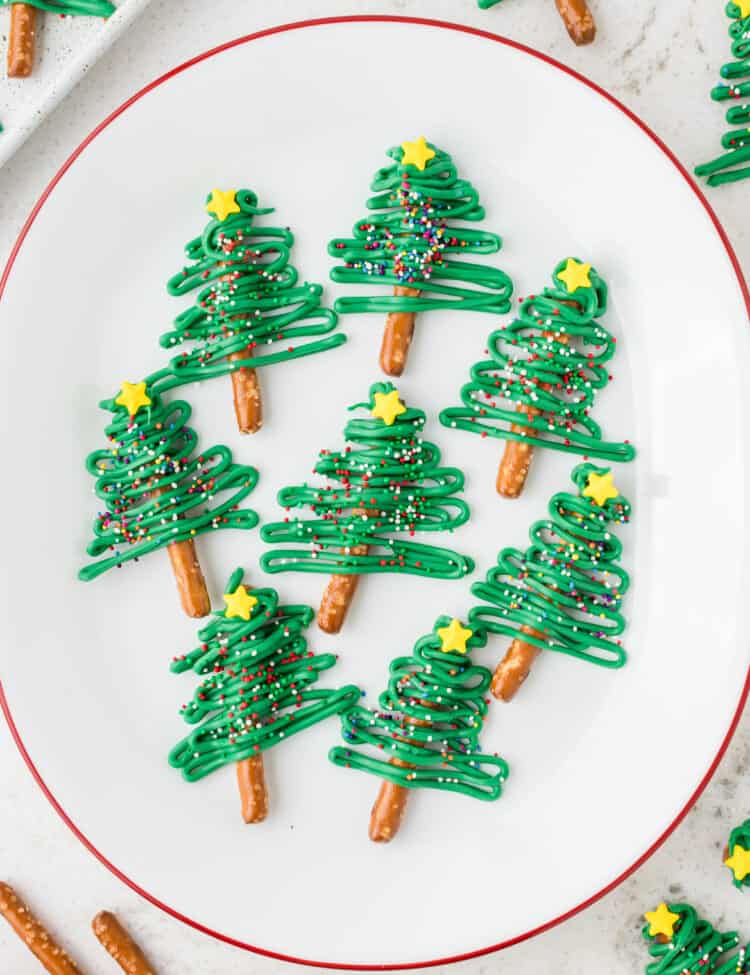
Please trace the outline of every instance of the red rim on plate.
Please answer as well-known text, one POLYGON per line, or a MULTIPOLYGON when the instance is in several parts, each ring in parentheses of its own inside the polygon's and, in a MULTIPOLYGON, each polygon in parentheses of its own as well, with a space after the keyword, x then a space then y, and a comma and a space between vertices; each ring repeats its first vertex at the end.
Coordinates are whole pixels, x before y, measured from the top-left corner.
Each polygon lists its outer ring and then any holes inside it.
MULTIPOLYGON (((348 23, 400 23, 444 29, 469 34, 516 49, 548 64, 581 82, 617 108, 645 133, 660 149, 687 183, 710 218, 733 268, 750 317, 750 294, 736 254, 717 216, 684 167, 661 139, 634 113, 604 89, 569 67, 542 53, 520 43, 487 31, 459 24, 424 18, 382 15, 352 15, 307 20, 265 29, 230 41, 196 56, 159 77, 128 99, 99 124, 70 155, 44 190, 27 219, 14 245, 0 280, 1 299, 17 256, 34 221, 57 184, 87 146, 120 115, 149 92, 191 67, 222 52, 268 36, 306 28, 348 23)), ((750 667, 726 735, 713 761, 686 804, 671 824, 635 862, 607 885, 564 913, 532 929, 500 943, 474 949, 454 956, 417 962, 380 964, 340 963, 301 958, 261 948, 217 932, 178 912, 143 889, 103 855, 77 827, 44 782, 25 746, 13 719, 6 695, 0 682, 0 707, 21 755, 37 784, 63 821, 90 852, 121 881, 146 900, 178 920, 225 943, 277 960, 340 970, 403 970, 453 963, 474 958, 512 946, 546 931, 587 908, 617 887, 640 867, 662 844, 680 824, 709 783, 736 730, 750 691, 750 667)))

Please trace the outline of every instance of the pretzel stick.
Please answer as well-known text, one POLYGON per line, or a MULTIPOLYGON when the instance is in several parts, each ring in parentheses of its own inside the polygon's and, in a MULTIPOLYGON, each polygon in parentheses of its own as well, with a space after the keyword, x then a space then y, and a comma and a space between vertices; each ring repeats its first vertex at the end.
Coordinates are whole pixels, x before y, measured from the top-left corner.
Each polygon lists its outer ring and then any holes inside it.
POLYGON ((557 9, 564 23, 570 37, 577 46, 589 44, 595 39, 596 29, 594 20, 586 0, 556 0, 557 9))
POLYGON ((10 29, 7 56, 7 76, 13 78, 27 77, 32 74, 35 52, 36 24, 36 10, 33 6, 23 3, 11 5, 10 22, 10 29))
MULTIPOLYGON (((527 677, 534 661, 541 651, 540 648, 517 637, 513 641, 502 660, 496 667, 491 684, 491 692, 498 699, 507 702, 511 700, 527 677)), ((541 639, 544 635, 530 626, 524 625, 519 629, 522 633, 541 639)))
POLYGON ((253 824, 261 822, 266 818, 268 811, 268 794, 265 779, 263 757, 262 752, 236 763, 237 779, 240 794, 242 815, 245 824, 253 824))
MULTIPOLYGON (((380 364, 382 369, 387 375, 398 376, 402 374, 405 367, 409 349, 412 340, 415 322, 415 313, 406 311, 388 313, 380 353, 380 364)), ((400 285, 394 287, 394 295, 398 297, 419 297, 420 290, 400 285)))
MULTIPOLYGON (((410 789, 386 779, 382 783, 371 812, 369 828, 369 837, 373 842, 384 843, 390 842, 399 830, 405 813, 410 789)), ((412 769, 416 766, 395 757, 390 760, 390 764, 402 768, 412 769)), ((408 718, 408 724, 425 727, 430 723, 422 719, 408 718)), ((420 701, 423 706, 439 710, 432 702, 420 701)), ((405 742, 408 741, 397 736, 397 740, 405 742)))
MULTIPOLYGON (((240 432, 246 434, 255 433, 261 428, 263 420, 262 400, 259 380, 256 369, 248 367, 242 367, 231 373, 235 414, 240 432)), ((229 361, 236 361, 251 358, 253 354, 252 346, 245 348, 228 356, 229 361)))
MULTIPOLYGON (((360 574, 350 574, 332 575, 322 597, 317 617, 318 627, 328 634, 337 634, 341 629, 359 583, 360 574)), ((356 545, 349 548, 349 554, 357 556, 363 556, 368 554, 369 549, 367 545, 356 545)), ((375 513, 362 509, 352 509, 352 516, 372 515, 375 513)))
POLYGON ((81 971, 75 963, 18 896, 14 890, 7 884, 0 882, 0 913, 9 923, 19 937, 51 975, 81 975, 81 971))
POLYGON ((127 975, 156 975, 140 948, 133 940, 114 915, 106 911, 102 911, 92 920, 92 929, 100 942, 127 975))
MULTIPOLYGON (((191 618, 205 617, 210 611, 210 601, 204 577, 197 556, 193 539, 186 539, 173 542, 167 545, 167 550, 176 582, 180 600, 184 612, 191 618)), ((153 498, 166 492, 168 488, 161 488, 151 492, 153 498)))
MULTIPOLYGON (((496 481, 497 493, 507 498, 514 499, 519 497, 525 484, 534 451, 534 445, 525 440, 508 440, 499 466, 496 481)), ((534 407, 524 404, 518 404, 516 410, 530 417, 541 415, 541 411, 534 407)), ((510 431, 528 436, 535 434, 535 428, 512 423, 510 431)), ((560 343, 568 343, 568 335, 563 334, 558 337, 560 343)), ((541 335, 546 338, 554 337, 555 332, 545 331, 541 335)), ((539 387, 546 391, 550 391, 551 385, 543 382, 539 387)))

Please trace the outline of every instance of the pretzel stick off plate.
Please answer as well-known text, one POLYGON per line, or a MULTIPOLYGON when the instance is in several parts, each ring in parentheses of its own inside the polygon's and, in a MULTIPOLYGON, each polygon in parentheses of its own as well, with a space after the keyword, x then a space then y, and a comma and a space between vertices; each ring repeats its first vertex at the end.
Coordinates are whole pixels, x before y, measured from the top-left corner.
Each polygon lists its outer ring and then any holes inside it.
POLYGON ((577 46, 587 45, 594 41, 596 33, 595 22, 588 6, 586 0, 556 0, 557 9, 564 23, 570 37, 577 46))
POLYGON ((154 969, 150 965, 142 951, 112 913, 103 910, 92 920, 92 928, 98 940, 127 975, 155 975, 154 969))
MULTIPOLYGON (((329 634, 336 634, 340 632, 359 583, 360 574, 352 574, 333 575, 330 580, 322 597, 317 617, 317 621, 320 629, 329 634)), ((347 549, 349 555, 362 556, 368 555, 368 545, 356 545, 347 549)), ((372 516, 375 512, 369 512, 363 509, 352 509, 352 516, 372 516)))
MULTIPOLYGON (((506 498, 513 499, 520 497, 524 487, 534 451, 534 445, 524 440, 507 440, 499 466, 496 482, 497 493, 506 498)), ((530 418, 541 415, 541 411, 529 405, 519 403, 516 408, 519 413, 523 413, 530 418)), ((515 433, 520 433, 527 437, 537 434, 535 428, 512 423, 511 430, 515 433)), ((563 334, 556 338, 560 343, 569 342, 568 336, 563 334)), ((555 337, 555 332, 545 331, 541 335, 546 338, 555 337)), ((551 388, 549 384, 543 382, 540 387, 546 391, 551 388)))
POLYGON ((34 915, 11 887, 4 883, 0 883, 0 913, 9 923, 16 933, 51 975, 81 975, 81 970, 34 915))
POLYGON ((10 28, 7 55, 7 76, 13 78, 21 78, 30 76, 33 70, 35 51, 37 9, 28 4, 19 3, 11 5, 10 18, 10 28))
MULTIPOLYGON (((389 312, 386 321, 380 355, 380 364, 383 371, 389 376, 401 376, 405 367, 409 349, 413 336, 416 313, 407 311, 389 312)), ((406 286, 397 285, 393 288, 396 297, 420 297, 420 290, 406 286)))

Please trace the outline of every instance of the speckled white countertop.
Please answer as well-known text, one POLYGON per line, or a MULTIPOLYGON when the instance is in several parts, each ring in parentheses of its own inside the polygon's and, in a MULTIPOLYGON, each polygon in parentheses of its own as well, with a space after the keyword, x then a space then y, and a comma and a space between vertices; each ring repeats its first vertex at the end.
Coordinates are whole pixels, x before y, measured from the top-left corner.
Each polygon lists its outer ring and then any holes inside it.
MULTIPOLYGON (((195 53, 255 29, 308 17, 352 13, 404 13, 460 21, 506 34, 575 67, 615 94, 647 122, 688 166, 714 156, 723 127, 722 111, 710 102, 708 92, 728 51, 723 0, 684 0, 680 3, 646 0, 592 0, 600 35, 594 47, 577 50, 567 40, 551 0, 509 0, 489 11, 479 12, 473 0, 155 0, 0 172, 0 259, 3 263, 29 209, 66 156, 100 119, 147 81, 195 53)), ((730 827, 750 814, 750 720, 745 720, 702 800, 662 848, 630 880, 586 912, 529 943, 453 968, 464 973, 507 972, 516 975, 627 975, 643 971, 646 955, 639 933, 641 914, 663 896, 689 899, 720 927, 736 926, 750 940, 748 901, 732 887, 720 854, 730 827)), ((0 876, 24 890, 88 972, 114 970, 89 931, 90 918, 103 907, 119 913, 148 951, 159 973, 181 975, 290 972, 293 966, 252 956, 215 942, 169 918, 126 889, 83 849, 39 792, 16 751, 4 723, 0 721, 0 876)), ((746 270, 750 267, 750 240, 747 231, 750 208, 750 182, 711 192, 710 198, 746 270)), ((42 969, 5 926, 0 924, 0 972, 34 975, 42 969)))

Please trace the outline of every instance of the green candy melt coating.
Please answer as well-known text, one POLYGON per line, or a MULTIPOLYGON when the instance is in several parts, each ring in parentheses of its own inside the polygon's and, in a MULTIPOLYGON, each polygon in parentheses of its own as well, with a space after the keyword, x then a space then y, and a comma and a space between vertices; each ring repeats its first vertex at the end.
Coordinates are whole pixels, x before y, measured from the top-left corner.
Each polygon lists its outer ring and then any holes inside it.
POLYGON ((589 416, 596 390, 606 387, 610 376, 606 364, 615 353, 615 338, 595 319, 607 310, 607 285, 592 266, 589 273, 590 287, 580 286, 570 291, 558 275, 572 258, 562 260, 553 271, 553 286, 522 300, 517 317, 508 325, 491 333, 486 343, 490 357, 472 365, 469 382, 459 392, 464 406, 443 409, 439 419, 444 426, 479 434, 614 461, 631 461, 636 451, 630 443, 612 443, 601 440, 601 427, 589 416), (517 406, 526 406, 541 411, 541 416, 520 415, 517 406))
POLYGON ((186 244, 186 254, 191 263, 171 278, 166 286, 170 295, 181 296, 197 290, 195 304, 176 317, 173 329, 161 336, 160 344, 168 350, 189 343, 193 349, 175 356, 169 364, 178 382, 189 382, 224 375, 245 367, 256 368, 307 356, 339 346, 347 340, 343 333, 334 333, 338 318, 332 310, 321 306, 322 285, 299 282, 298 272, 289 262, 294 237, 290 229, 255 225, 256 215, 273 213, 273 209, 259 209, 256 193, 244 188, 234 195, 241 212, 229 214, 224 220, 210 219, 202 234, 186 244), (253 357, 229 362, 228 356, 252 347, 253 357), (317 336, 327 337, 298 345, 295 340, 317 336), (287 346, 277 351, 264 351, 271 346, 283 342, 287 346))
MULTIPOLYGON (((289 518, 282 522, 264 524, 260 537, 269 544, 290 543, 309 545, 309 549, 289 548, 263 553, 260 566, 267 572, 297 571, 342 574, 393 572, 448 579, 461 578, 474 569, 473 559, 448 549, 388 536, 394 533, 416 533, 452 530, 468 521, 470 514, 467 503, 454 495, 464 488, 464 475, 457 468, 439 467, 441 454, 437 446, 420 437, 427 417, 420 409, 408 408, 390 426, 377 416, 349 420, 343 432, 348 445, 343 451, 322 450, 313 471, 327 480, 324 486, 304 485, 283 488, 278 495, 279 504, 287 509, 310 508, 314 519, 289 518), (358 554, 351 550, 357 546, 369 546, 368 554, 358 554), (354 510, 374 513, 354 514, 354 510)), ((395 392, 392 383, 372 384, 368 401, 350 407, 374 409, 376 395, 395 392)))
POLYGON ((450 254, 491 254, 501 249, 501 238, 493 233, 452 225, 453 220, 480 222, 486 214, 470 181, 458 177, 451 156, 430 144, 435 153, 422 172, 412 164, 402 165, 403 148, 399 146, 387 151, 394 162, 376 173, 370 188, 377 194, 366 201, 370 214, 356 223, 352 238, 336 238, 328 246, 329 254, 345 262, 331 270, 331 280, 344 284, 386 284, 416 288, 424 293, 419 297, 384 295, 338 298, 334 306, 338 313, 365 312, 422 311, 436 309, 474 310, 502 314, 509 310, 513 284, 506 273, 494 266, 447 259, 450 254))
MULTIPOLYGON (((468 654, 442 651, 438 629, 449 625, 449 617, 439 617, 431 633, 416 641, 412 656, 397 657, 390 663, 388 688, 380 695, 378 711, 356 706, 342 716, 342 735, 348 746, 332 748, 328 755, 333 764, 372 773, 406 788, 430 788, 462 793, 482 800, 496 800, 500 796, 503 782, 508 774, 508 765, 501 757, 479 752, 479 737, 487 710, 486 697, 492 674, 484 667, 473 664, 468 654), (370 755, 351 746, 366 745, 376 749, 376 754, 370 755), (414 767, 399 767, 388 760, 397 759, 414 767)), ((487 638, 482 632, 474 632, 466 646, 470 649, 484 646, 487 638)))
POLYGON ((94 538, 87 547, 87 553, 95 558, 110 550, 112 554, 82 568, 78 575, 81 580, 88 581, 112 568, 178 541, 187 540, 205 532, 227 528, 250 529, 258 525, 258 515, 251 509, 238 510, 239 505, 252 491, 258 482, 258 473, 252 466, 234 464, 230 448, 218 444, 196 455, 198 436, 187 424, 192 411, 189 404, 180 400, 164 404, 157 386, 146 380, 146 390, 152 405, 141 407, 133 417, 114 398, 100 402, 100 406, 114 415, 105 431, 111 447, 92 452, 86 459, 86 468, 96 479, 95 493, 105 506, 94 521, 94 538), (219 504, 209 505, 216 496, 224 496, 219 504))
POLYGON ((604 475, 609 470, 582 463, 573 470, 571 476, 578 493, 559 492, 549 502, 549 518, 535 522, 529 530, 531 544, 524 553, 514 547, 500 550, 497 564, 489 570, 484 581, 473 584, 471 592, 486 604, 475 607, 469 612, 469 626, 516 638, 522 625, 544 632, 543 638, 524 633, 521 639, 542 649, 558 651, 605 667, 618 668, 625 664, 626 652, 614 639, 624 631, 625 621, 620 612, 621 602, 629 586, 629 575, 617 563, 623 547, 610 530, 610 525, 628 523, 631 506, 621 494, 600 506, 591 498, 582 495, 591 474, 604 475))
POLYGON ((115 5, 107 0, 0 0, 0 6, 8 6, 22 2, 41 10, 61 15, 109 17, 116 9, 115 5))
MULTIPOLYGON (((304 632, 314 617, 311 607, 300 605, 280 606, 278 594, 273 588, 247 590, 257 601, 247 622, 239 617, 226 618, 225 611, 215 612, 211 621, 198 632, 199 646, 185 656, 176 658, 170 667, 174 673, 191 669, 203 677, 191 701, 181 709, 185 722, 198 726, 169 752, 169 765, 179 769, 186 781, 196 781, 227 764, 250 758, 328 717, 346 711, 361 698, 361 690, 352 684, 336 690, 313 688, 321 673, 335 665, 337 657, 332 654, 314 654, 308 650, 304 632)), ((242 582, 243 570, 237 568, 230 578, 226 592, 232 594, 242 582)))
MULTIPOLYGON (((735 853, 735 848, 738 844, 743 850, 750 851, 750 819, 747 819, 740 825, 736 827, 731 831, 728 842, 728 847, 729 857, 735 853)), ((738 890, 750 886, 750 873, 742 879, 744 880, 737 880, 733 875, 733 884, 738 890)))
MULTIPOLYGON (((695 167, 694 171, 697 176, 707 177, 708 186, 716 186, 750 177, 750 166, 734 168, 740 164, 750 162, 750 104, 735 105, 726 110, 726 121, 731 125, 739 125, 744 127, 730 130, 721 139, 723 149, 729 150, 711 161, 695 167)), ((720 74, 729 83, 722 83, 712 88, 711 97, 715 102, 750 98, 750 81, 741 81, 750 78, 750 16, 742 18, 740 6, 730 1, 726 6, 726 14, 733 20, 729 28, 732 56, 738 60, 723 65, 720 74)))
POLYGON ((704 975, 746 975, 750 969, 750 956, 747 946, 735 952, 739 942, 739 936, 735 931, 719 932, 707 921, 699 917, 692 905, 672 903, 667 905, 671 912, 679 915, 671 940, 657 940, 649 934, 650 924, 646 924, 641 931, 644 939, 649 942, 649 953, 653 959, 645 968, 646 975, 685 975, 689 973, 704 975))

